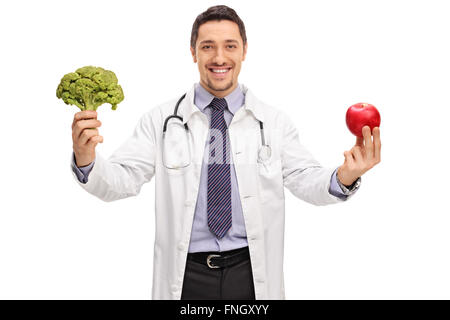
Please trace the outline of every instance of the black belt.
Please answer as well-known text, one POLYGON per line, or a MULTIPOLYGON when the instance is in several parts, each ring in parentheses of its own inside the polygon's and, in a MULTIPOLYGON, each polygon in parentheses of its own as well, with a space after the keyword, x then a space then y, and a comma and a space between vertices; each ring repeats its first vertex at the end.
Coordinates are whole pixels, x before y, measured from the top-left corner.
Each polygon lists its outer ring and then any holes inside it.
POLYGON ((194 261, 205 265, 211 268, 220 268, 229 267, 241 262, 249 259, 250 256, 248 246, 247 247, 221 252, 202 252, 188 253, 188 260, 194 261))

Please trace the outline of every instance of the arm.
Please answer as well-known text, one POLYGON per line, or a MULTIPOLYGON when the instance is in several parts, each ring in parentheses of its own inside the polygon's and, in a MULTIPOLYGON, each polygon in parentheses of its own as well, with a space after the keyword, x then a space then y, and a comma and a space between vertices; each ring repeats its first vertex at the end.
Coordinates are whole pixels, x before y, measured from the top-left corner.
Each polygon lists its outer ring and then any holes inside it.
POLYGON ((291 191, 293 195, 309 203, 316 205, 324 205, 342 202, 342 199, 330 193, 330 189, 332 178, 335 168, 324 168, 300 142, 298 132, 290 119, 285 115, 283 120, 284 129, 281 152, 282 167, 284 184, 287 189, 291 191))
POLYGON ((73 175, 80 186, 88 192, 103 200, 108 202, 128 197, 138 195, 143 184, 151 180, 155 172, 156 145, 154 128, 150 112, 143 115, 137 125, 132 136, 127 139, 108 159, 103 158, 101 154, 95 153, 95 163, 92 163, 92 168, 89 174, 89 180, 85 183, 80 182, 76 173, 72 170, 73 175))
POLYGON ((337 178, 337 168, 333 173, 330 184, 330 188, 329 190, 330 194, 331 194, 343 200, 348 200, 350 196, 352 196, 359 188, 361 182, 361 178, 359 177, 352 185, 348 186, 343 185, 337 178))

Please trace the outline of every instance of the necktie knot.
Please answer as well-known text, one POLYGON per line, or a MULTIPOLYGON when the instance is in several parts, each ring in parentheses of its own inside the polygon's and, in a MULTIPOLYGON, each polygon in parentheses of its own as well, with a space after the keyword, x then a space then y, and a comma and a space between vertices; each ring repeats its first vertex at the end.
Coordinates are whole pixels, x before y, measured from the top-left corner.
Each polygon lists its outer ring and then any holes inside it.
POLYGON ((218 111, 224 111, 227 107, 227 103, 225 99, 226 98, 214 98, 210 104, 210 106, 214 109, 218 111))

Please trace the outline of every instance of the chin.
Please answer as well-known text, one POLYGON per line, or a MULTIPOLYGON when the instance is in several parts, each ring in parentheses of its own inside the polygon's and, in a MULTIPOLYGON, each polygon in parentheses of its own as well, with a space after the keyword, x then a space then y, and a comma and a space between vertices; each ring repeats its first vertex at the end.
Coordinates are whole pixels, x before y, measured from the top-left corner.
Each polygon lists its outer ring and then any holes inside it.
POLYGON ((234 83, 233 80, 228 81, 230 82, 225 82, 221 83, 217 81, 218 82, 215 82, 209 79, 208 78, 206 84, 207 82, 208 87, 215 91, 225 91, 232 87, 234 83))

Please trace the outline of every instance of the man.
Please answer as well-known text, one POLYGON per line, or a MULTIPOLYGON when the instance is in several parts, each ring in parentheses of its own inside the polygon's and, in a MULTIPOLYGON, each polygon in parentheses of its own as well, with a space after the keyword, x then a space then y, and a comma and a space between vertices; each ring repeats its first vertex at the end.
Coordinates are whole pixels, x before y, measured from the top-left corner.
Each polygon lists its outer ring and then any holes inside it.
POLYGON ((113 201, 138 194, 142 185, 156 176, 156 227, 154 257, 153 299, 284 299, 283 253, 284 217, 284 186, 300 199, 316 205, 325 205, 345 201, 358 189, 362 175, 380 161, 380 130, 373 128, 373 141, 368 126, 363 129, 364 139, 358 138, 352 149, 344 152, 345 162, 337 168, 323 168, 300 143, 296 128, 284 113, 258 100, 246 86, 238 84, 238 76, 247 52, 247 42, 244 24, 233 9, 226 6, 214 6, 198 16, 192 28, 190 48, 194 63, 198 64, 200 79, 179 103, 177 116, 168 120, 168 127, 181 128, 182 135, 170 140, 170 129, 163 135, 164 123, 173 113, 179 97, 148 111, 140 120, 133 135, 107 160, 95 152, 95 146, 104 140, 96 128, 100 126, 96 112, 85 111, 75 114, 73 125, 73 145, 72 170, 80 186, 104 201, 113 201), (188 159, 183 165, 168 164, 168 159, 188 159), (166 149, 167 140, 172 144, 166 149))

